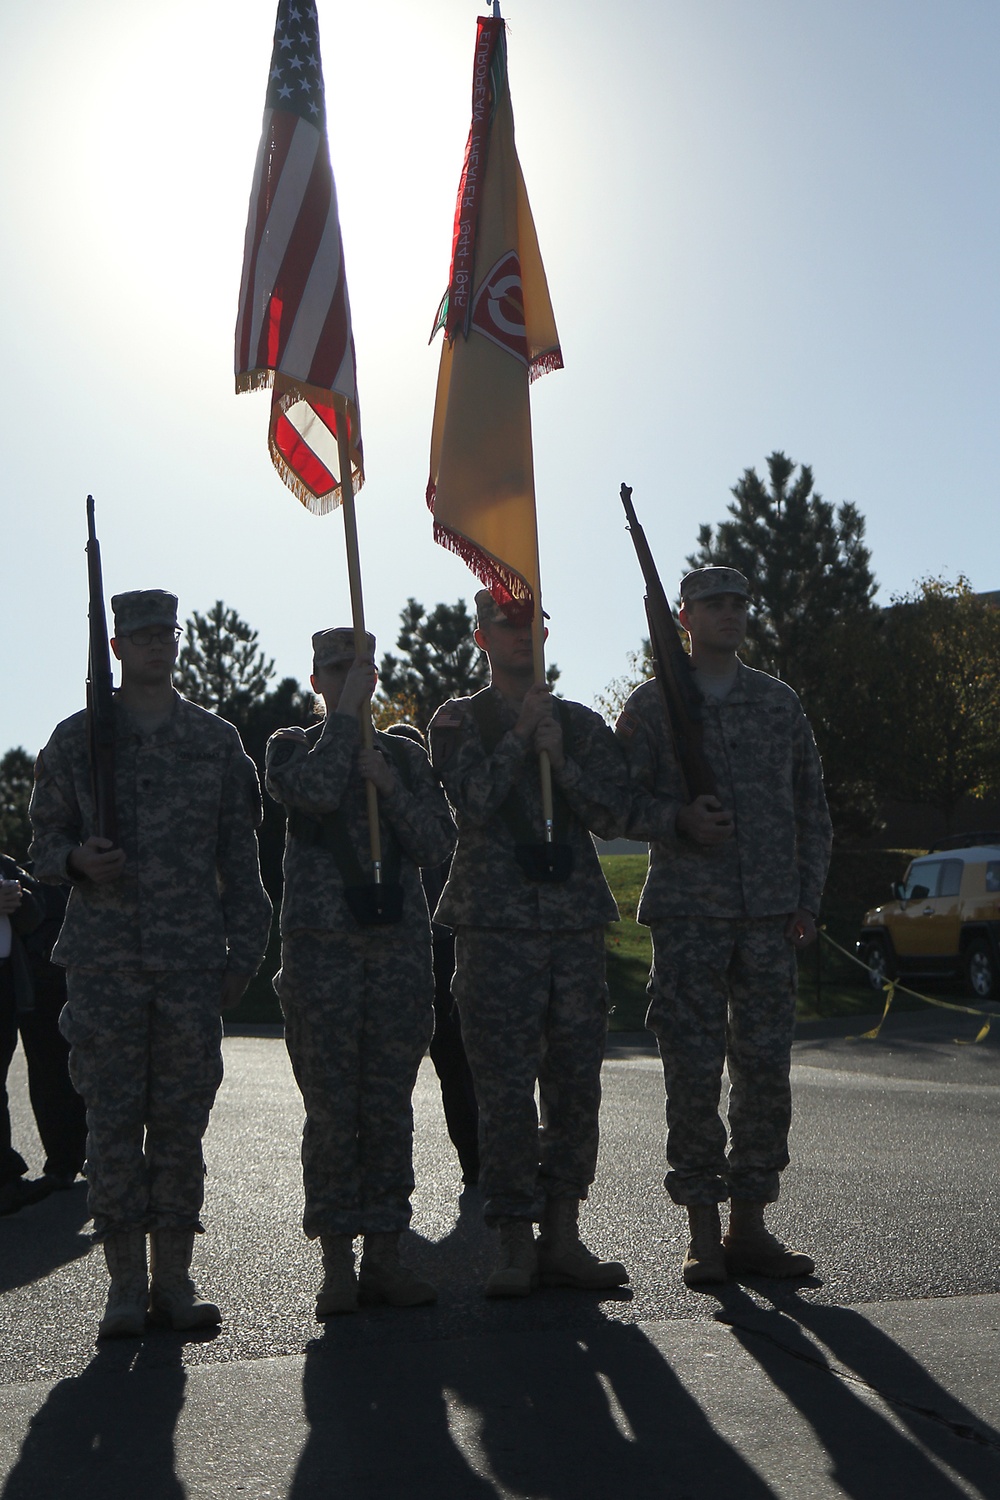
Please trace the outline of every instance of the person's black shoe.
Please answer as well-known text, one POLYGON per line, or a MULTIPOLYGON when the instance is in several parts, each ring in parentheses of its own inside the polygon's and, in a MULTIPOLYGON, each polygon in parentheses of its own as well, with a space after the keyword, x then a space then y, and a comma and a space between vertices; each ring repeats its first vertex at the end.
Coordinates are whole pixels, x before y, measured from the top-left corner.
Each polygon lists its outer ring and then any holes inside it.
POLYGON ((74 1172, 58 1173, 46 1171, 41 1180, 46 1185, 49 1192, 58 1191, 67 1191, 73 1188, 78 1180, 78 1174, 74 1172))
POLYGON ((42 1179, 29 1180, 21 1177, 0 1186, 0 1216, 10 1215, 47 1197, 52 1188, 42 1179))

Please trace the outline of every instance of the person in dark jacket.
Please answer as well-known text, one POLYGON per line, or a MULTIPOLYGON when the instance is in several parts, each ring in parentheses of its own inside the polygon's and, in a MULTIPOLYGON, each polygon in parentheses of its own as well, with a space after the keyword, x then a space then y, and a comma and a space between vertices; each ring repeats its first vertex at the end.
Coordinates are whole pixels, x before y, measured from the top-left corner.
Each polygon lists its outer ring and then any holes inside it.
POLYGON ((26 1058, 29 1096, 38 1132, 45 1154, 43 1183, 48 1190, 67 1190, 73 1187, 82 1172, 86 1156, 87 1125, 85 1103, 72 1084, 69 1073, 69 1045, 59 1030, 59 1018, 67 997, 65 970, 51 961, 51 952, 62 926, 69 893, 66 887, 38 885, 34 892, 42 907, 41 924, 22 940, 33 989, 34 1007, 20 1012, 18 1019, 21 1041, 26 1058))
POLYGON ((36 882, 8 855, 0 853, 0 1216, 13 1213, 45 1196, 49 1188, 42 1180, 27 1181, 27 1163, 13 1147, 6 1079, 17 1044, 19 1017, 29 1013, 35 1001, 30 969, 22 940, 41 924, 43 911, 36 882))

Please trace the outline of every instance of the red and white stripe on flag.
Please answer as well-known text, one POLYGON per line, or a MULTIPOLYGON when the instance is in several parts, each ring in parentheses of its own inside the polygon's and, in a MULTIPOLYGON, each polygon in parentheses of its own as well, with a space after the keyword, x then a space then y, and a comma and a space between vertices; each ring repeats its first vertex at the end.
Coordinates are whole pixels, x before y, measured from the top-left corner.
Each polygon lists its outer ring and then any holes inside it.
POLYGON ((337 437, 340 424, 347 423, 354 491, 363 484, 363 462, 356 382, 356 364, 336 197, 325 128, 325 103, 315 7, 291 0, 280 0, 261 138, 250 199, 236 333, 236 391, 273 387, 268 447, 283 481, 311 511, 324 514, 341 500, 337 437))

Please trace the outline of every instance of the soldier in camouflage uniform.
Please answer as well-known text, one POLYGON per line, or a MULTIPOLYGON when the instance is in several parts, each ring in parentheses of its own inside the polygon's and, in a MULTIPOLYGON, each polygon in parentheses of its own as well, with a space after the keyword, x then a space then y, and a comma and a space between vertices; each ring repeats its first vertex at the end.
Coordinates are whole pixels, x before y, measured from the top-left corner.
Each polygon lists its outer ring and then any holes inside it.
POLYGON ((122 686, 114 696, 117 846, 97 835, 84 712, 60 723, 37 760, 31 807, 34 869, 41 880, 72 885, 66 917, 52 956, 67 969, 68 998, 60 1025, 70 1045, 70 1074, 87 1107, 89 1203, 113 1280, 100 1336, 139 1335, 148 1315, 182 1329, 219 1323, 219 1308, 197 1297, 189 1272, 204 1190, 202 1140, 222 1074, 220 1010, 237 1002, 264 956, 271 909, 260 879, 256 834, 262 817, 258 778, 233 726, 178 696, 170 684, 177 646, 176 596, 148 589, 115 596, 113 649, 122 666, 122 686), (146 1232, 151 1235, 151 1288, 147 1280, 146 1232))
POLYGON ((795 693, 785 683, 740 663, 737 653, 745 637, 749 588, 741 572, 715 566, 694 571, 682 580, 680 621, 690 634, 693 674, 703 699, 704 751, 719 793, 688 800, 657 683, 649 680, 631 694, 615 730, 629 762, 633 794, 629 834, 650 842, 650 864, 637 918, 652 929, 653 957, 647 1025, 657 1034, 667 1090, 667 1191, 689 1214, 692 1240, 681 1271, 689 1286, 721 1282, 729 1272, 791 1277, 812 1272, 812 1258, 788 1250, 764 1228, 764 1206, 778 1198, 780 1171, 786 1166, 791 1104, 789 1077, 796 990, 795 951, 812 941, 830 854, 831 830, 814 739, 795 693), (728 1136, 719 1113, 722 1067, 729 1071, 728 1136), (718 1204, 730 1199, 729 1229, 723 1246, 718 1204))
POLYGON ((477 594, 477 643, 491 659, 491 686, 469 699, 451 700, 440 708, 429 726, 433 759, 457 815, 459 844, 435 918, 456 930, 456 970, 453 984, 480 1111, 481 1174, 486 1222, 499 1227, 500 1259, 486 1286, 487 1296, 524 1296, 537 1284, 606 1288, 628 1281, 624 1265, 600 1261, 580 1242, 576 1218, 596 1170, 601 1069, 607 1026, 604 926, 619 916, 596 855, 591 830, 607 837, 618 833, 628 807, 627 772, 613 737, 600 718, 582 705, 554 699, 544 685, 534 685, 531 625, 513 625, 484 589, 477 594), (534 859, 543 828, 537 753, 544 749, 550 757, 554 786, 555 836, 568 862, 556 881, 541 879, 534 859), (535 1105, 536 1082, 541 1097, 541 1132, 535 1105), (533 1221, 541 1221, 541 1239, 535 1241, 533 1221))
POLYGON ((448 858, 456 835, 447 803, 421 746, 379 732, 370 751, 361 747, 359 713, 368 711, 376 680, 373 636, 368 636, 369 656, 356 660, 353 630, 331 629, 314 634, 312 686, 327 704, 325 720, 313 729, 279 729, 267 746, 266 787, 288 812, 281 914, 282 966, 275 982, 285 1019, 285 1041, 306 1109, 302 1153, 305 1194, 304 1232, 321 1241, 325 1277, 315 1305, 317 1317, 353 1312, 360 1302, 414 1306, 435 1301, 435 1289, 399 1261, 399 1235, 409 1225, 412 1188, 412 1089, 433 1028, 431 934, 419 868, 448 858), (367 795, 367 782, 377 788, 386 893, 401 896, 401 907, 379 922, 370 902, 371 863, 367 795), (365 1236, 359 1279, 355 1277, 354 1238, 365 1236))

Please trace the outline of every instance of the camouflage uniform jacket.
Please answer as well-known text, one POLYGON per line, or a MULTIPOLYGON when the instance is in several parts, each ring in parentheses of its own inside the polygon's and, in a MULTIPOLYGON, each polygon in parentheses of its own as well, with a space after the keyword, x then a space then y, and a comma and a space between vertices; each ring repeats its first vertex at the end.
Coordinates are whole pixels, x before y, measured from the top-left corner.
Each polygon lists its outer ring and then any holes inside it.
MULTIPOLYGON (((365 875, 371 868, 366 782, 355 765, 360 744, 360 725, 356 717, 334 713, 307 731, 305 740, 272 736, 267 746, 265 782, 269 794, 290 812, 299 811, 315 818, 342 808, 346 818, 348 836, 365 875)), ((394 790, 378 797, 383 857, 392 839, 402 855, 398 877, 403 889, 403 915, 397 928, 429 930, 427 909, 418 868, 443 862, 454 848, 455 828, 446 800, 422 748, 411 741, 375 733, 376 748, 384 744, 391 766, 393 754, 405 754, 408 786, 394 768, 394 790)), ((353 934, 360 929, 344 898, 344 878, 329 847, 292 836, 291 828, 286 836, 280 929, 283 936, 304 929, 353 934)))
POLYGON ((175 694, 171 718, 144 739, 116 694, 115 701, 115 789, 119 843, 127 858, 122 876, 104 885, 71 878, 66 870, 69 853, 96 831, 84 711, 59 724, 37 760, 30 810, 34 839, 30 850, 36 875, 45 882, 73 884, 66 916, 51 958, 60 965, 115 970, 227 969, 238 974, 254 974, 264 956, 272 908, 261 883, 256 835, 263 814, 257 773, 232 725, 175 694))
POLYGON ((637 920, 648 925, 677 916, 732 918, 773 916, 791 912, 801 906, 817 914, 829 862, 832 832, 822 781, 822 769, 811 730, 795 693, 784 682, 740 664, 734 686, 724 699, 704 701, 704 748, 723 806, 734 813, 735 836, 721 845, 704 847, 675 832, 676 816, 686 798, 656 681, 646 681, 630 695, 615 730, 626 753, 632 786, 632 806, 627 835, 651 842, 649 871, 640 902, 637 920))
POLYGON ((572 728, 563 770, 553 772, 553 785, 563 792, 572 814, 565 839, 573 850, 573 870, 565 883, 541 883, 528 879, 515 860, 515 837, 500 811, 506 797, 516 787, 540 842, 544 832, 537 756, 513 730, 517 714, 494 688, 485 688, 476 698, 492 695, 506 729, 491 753, 487 753, 471 706, 476 699, 451 699, 438 710, 429 728, 432 759, 455 810, 460 833, 451 872, 434 917, 446 925, 551 930, 588 928, 618 919, 617 907, 602 872, 591 833, 610 838, 621 833, 629 802, 626 766, 610 730, 598 715, 582 705, 562 700, 572 728))

